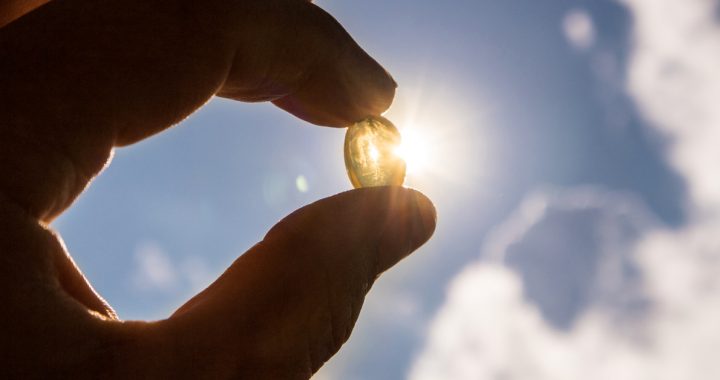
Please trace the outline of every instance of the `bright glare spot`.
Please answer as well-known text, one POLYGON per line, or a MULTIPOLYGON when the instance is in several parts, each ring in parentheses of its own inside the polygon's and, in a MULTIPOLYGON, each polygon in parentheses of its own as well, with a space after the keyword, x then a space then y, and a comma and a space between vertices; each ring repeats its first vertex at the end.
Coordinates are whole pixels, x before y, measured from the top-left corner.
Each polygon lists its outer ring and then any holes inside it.
POLYGON ((307 180, 303 175, 298 175, 295 181, 296 187, 299 192, 303 193, 307 192, 309 188, 307 180))
POLYGON ((491 136, 480 136, 493 124, 489 116, 492 111, 481 95, 470 104, 466 101, 471 98, 459 88, 443 83, 433 83, 434 79, 429 77, 419 81, 416 88, 401 87, 396 103, 387 115, 397 126, 401 136, 401 144, 393 148, 393 153, 406 162, 406 174, 404 185, 421 189, 438 200, 440 195, 445 196, 444 200, 451 203, 454 193, 445 190, 451 189, 464 192, 477 189, 479 181, 485 181, 492 172, 493 167, 487 165, 487 159, 492 153, 491 136), (425 80, 431 81, 424 84, 425 80))
POLYGON ((373 161, 377 162, 379 158, 379 154, 380 155, 378 150, 374 145, 370 145, 369 151, 370 157, 373 161))
POLYGON ((400 146, 395 151, 396 154, 405 160, 408 174, 418 174, 427 169, 430 159, 430 146, 426 138, 417 129, 407 128, 401 131, 402 138, 400 146))

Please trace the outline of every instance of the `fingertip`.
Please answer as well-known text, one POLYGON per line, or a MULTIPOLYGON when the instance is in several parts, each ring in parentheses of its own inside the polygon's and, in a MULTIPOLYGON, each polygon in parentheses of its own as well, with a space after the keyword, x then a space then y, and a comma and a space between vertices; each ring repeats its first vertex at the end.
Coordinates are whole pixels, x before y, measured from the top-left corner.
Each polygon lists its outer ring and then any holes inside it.
POLYGON ((252 14, 245 29, 249 30, 238 43, 226 79, 216 95, 243 101, 271 101, 277 106, 302 119, 314 124, 333 127, 345 127, 370 115, 380 115, 391 106, 397 84, 387 71, 358 45, 342 26, 331 15, 312 3, 296 1, 253 2, 248 13, 252 14))
POLYGON ((316 53, 323 58, 312 67, 304 82, 287 95, 273 101, 275 105, 308 122, 319 125, 333 127, 345 127, 369 115, 380 115, 390 107, 394 97, 397 84, 390 74, 355 42, 336 20, 316 6, 310 5, 321 15, 313 20, 326 25, 319 29, 324 31, 326 43, 321 47, 327 51, 316 53))
POLYGON ((419 218, 417 219, 420 224, 414 232, 414 240, 415 244, 413 250, 424 244, 434 233, 437 223, 437 211, 431 200, 421 192, 415 190, 411 190, 415 196, 416 208, 418 210, 419 218))
MULTIPOLYGON (((330 68, 321 74, 311 77, 305 85, 289 95, 273 101, 276 106, 304 120, 316 125, 340 128, 346 127, 370 115, 382 115, 391 105, 395 95, 396 84, 390 75, 378 64, 366 64, 370 67, 352 69, 335 62, 336 67, 330 68)), ((356 63, 355 66, 363 66, 356 63)))
POLYGON ((378 245, 379 249, 378 272, 380 273, 388 269, 417 249, 430 239, 436 227, 436 209, 428 197, 416 190, 404 188, 395 188, 399 192, 394 197, 392 210, 388 215, 388 219, 378 245))
POLYGON ((302 208, 288 216, 271 229, 265 237, 265 241, 284 241, 291 246, 312 246, 315 253, 321 257, 328 255, 332 257, 347 255, 361 255, 353 258, 346 257, 347 260, 360 260, 373 264, 368 266, 372 271, 369 276, 374 277, 391 267, 425 243, 433 234, 436 224, 436 211, 431 201, 423 194, 415 190, 402 187, 372 187, 352 190, 323 199, 302 208))

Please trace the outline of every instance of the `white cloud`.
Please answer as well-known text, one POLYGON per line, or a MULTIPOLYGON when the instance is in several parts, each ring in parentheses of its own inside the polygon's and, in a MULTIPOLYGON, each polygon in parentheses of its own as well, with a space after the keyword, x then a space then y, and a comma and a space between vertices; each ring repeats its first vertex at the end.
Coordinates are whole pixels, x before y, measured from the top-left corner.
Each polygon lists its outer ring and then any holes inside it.
POLYGON ((689 185, 691 206, 702 213, 720 211, 720 176, 717 171, 720 158, 720 71, 720 26, 716 21, 719 2, 710 0, 624 0, 634 16, 634 47, 629 68, 629 91, 652 126, 670 138, 669 160, 685 177, 689 185))
POLYGON ((525 297, 533 300, 543 315, 554 327, 564 329, 571 328, 580 313, 589 305, 606 308, 619 318, 624 315, 636 313, 641 310, 645 301, 639 292, 637 266, 630 253, 638 238, 656 225, 654 218, 650 216, 641 202, 628 194, 613 193, 589 187, 582 187, 567 191, 545 191, 529 196, 515 213, 488 238, 485 256, 502 262, 516 272, 523 284, 525 297))
POLYGON ((178 282, 178 276, 171 260, 165 251, 156 242, 144 242, 137 247, 134 256, 136 267, 133 278, 133 282, 136 287, 143 290, 157 289, 158 290, 169 290, 176 286, 178 282))
POLYGON ((175 292, 187 288, 196 293, 208 286, 215 278, 202 258, 195 256, 180 258, 173 257, 169 254, 155 241, 146 241, 139 244, 134 254, 135 267, 131 279, 133 287, 140 291, 150 291, 175 292))
POLYGON ((633 310, 642 311, 643 294, 638 286, 631 253, 637 237, 655 225, 640 202, 628 196, 584 188, 568 192, 542 192, 530 196, 511 217, 491 234, 485 248, 485 255, 491 261, 473 264, 454 280, 448 292, 448 300, 431 324, 427 345, 409 374, 411 380, 448 379, 458 380, 473 379, 638 379, 612 373, 614 366, 595 369, 591 364, 602 355, 611 355, 606 361, 626 360, 637 342, 622 333, 637 325, 633 310), (587 376, 594 369, 597 376, 587 376))
POLYGON ((652 129, 669 137, 668 160, 688 182, 690 221, 681 229, 668 229, 642 222, 645 218, 627 217, 642 209, 629 207, 625 216, 610 202, 589 203, 597 212, 588 214, 572 191, 551 199, 536 196, 529 198, 513 216, 495 232, 486 249, 495 262, 477 262, 465 270, 450 286, 447 301, 431 324, 427 343, 411 370, 409 379, 545 379, 712 380, 720 373, 720 263, 720 177, 717 169, 720 159, 720 28, 717 21, 718 0, 623 0, 634 16, 633 48, 628 69, 628 89, 652 129), (558 316, 543 309, 561 309, 575 296, 583 305, 570 315, 572 324, 556 324, 558 316), (596 258, 594 265, 581 262, 565 267, 556 261, 574 256, 557 252, 572 252, 596 258), (563 215, 552 218, 548 208, 563 215), (550 284, 552 291, 543 293, 541 288, 550 284), (578 266, 587 269, 577 278, 578 266), (628 235, 615 233, 630 230, 636 231, 628 235), (523 260, 510 260, 513 254, 523 260))
POLYGON ((705 225, 678 233, 656 227, 646 216, 643 207, 631 198, 584 189, 578 192, 531 196, 510 219, 493 233, 486 248, 495 260, 476 263, 467 268, 451 284, 446 302, 431 324, 425 347, 413 366, 409 378, 413 380, 448 379, 535 379, 539 380, 602 379, 627 380, 715 379, 720 367, 715 357, 720 350, 720 252, 719 225, 705 225), (582 310, 572 316, 573 323, 566 325, 555 323, 567 315, 548 313, 543 309, 561 310, 579 299, 583 300, 582 310), (574 256, 591 257, 589 269, 570 259, 574 256), (537 292, 541 287, 550 287, 551 293, 537 292))
POLYGON ((585 50, 591 47, 595 41, 595 28, 591 17, 585 10, 575 9, 568 12, 563 19, 563 29, 565 36, 570 44, 574 47, 580 50, 585 50))

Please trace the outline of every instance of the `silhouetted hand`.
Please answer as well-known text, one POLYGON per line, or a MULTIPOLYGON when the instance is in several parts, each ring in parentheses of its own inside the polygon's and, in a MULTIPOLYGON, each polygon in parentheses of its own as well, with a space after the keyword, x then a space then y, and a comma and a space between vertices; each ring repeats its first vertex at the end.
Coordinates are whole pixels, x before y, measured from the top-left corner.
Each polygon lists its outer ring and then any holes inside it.
POLYGON ((187 378, 308 379, 349 337, 365 296, 376 277, 426 241, 435 229, 435 212, 429 200, 417 192, 401 188, 372 188, 345 192, 299 209, 274 226, 264 239, 239 258, 220 278, 165 320, 153 322, 120 321, 110 307, 92 290, 65 250, 60 238, 46 225, 67 208, 110 159, 114 147, 135 143, 179 122, 215 94, 243 101, 270 101, 306 121, 339 128, 370 114, 379 114, 390 105, 396 87, 390 76, 357 46, 333 18, 311 3, 298 0, 218 0, 196 1, 170 0, 55 0, 22 16, 43 1, 8 0, 0 4, 0 275, 0 378, 81 378, 166 379, 187 378))

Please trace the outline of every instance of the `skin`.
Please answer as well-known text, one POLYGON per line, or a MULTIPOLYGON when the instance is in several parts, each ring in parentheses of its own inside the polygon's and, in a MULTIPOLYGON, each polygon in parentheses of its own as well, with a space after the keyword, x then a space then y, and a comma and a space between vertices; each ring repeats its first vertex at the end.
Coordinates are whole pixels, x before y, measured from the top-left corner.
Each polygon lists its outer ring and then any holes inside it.
POLYGON ((414 190, 392 187, 358 189, 326 198, 297 210, 276 224, 259 243, 238 258, 215 282, 162 321, 122 321, 84 278, 58 236, 47 224, 65 210, 110 161, 114 147, 135 143, 178 123, 215 95, 243 101, 267 101, 313 124, 340 128, 368 115, 378 115, 390 106, 396 85, 384 69, 366 54, 332 17, 313 4, 301 0, 224 1, 143 0, 0 1, 0 338, 0 378, 73 378, 307 379, 347 341, 366 295, 376 278, 425 242, 435 229, 435 211, 429 199, 414 190))

